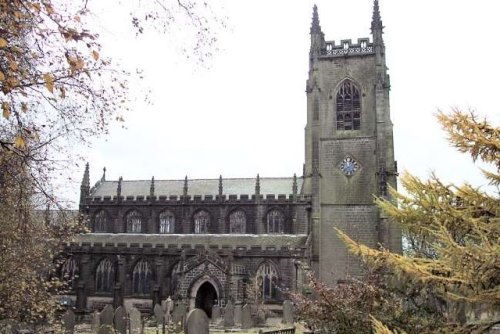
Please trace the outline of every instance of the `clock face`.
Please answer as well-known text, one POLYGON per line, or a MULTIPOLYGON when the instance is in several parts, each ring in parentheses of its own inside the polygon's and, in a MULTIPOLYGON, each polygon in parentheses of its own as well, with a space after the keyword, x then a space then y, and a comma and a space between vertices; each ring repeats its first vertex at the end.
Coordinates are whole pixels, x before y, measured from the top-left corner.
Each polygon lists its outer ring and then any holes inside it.
POLYGON ((351 157, 347 155, 340 164, 340 170, 347 176, 351 176, 359 169, 359 165, 358 162, 351 157))

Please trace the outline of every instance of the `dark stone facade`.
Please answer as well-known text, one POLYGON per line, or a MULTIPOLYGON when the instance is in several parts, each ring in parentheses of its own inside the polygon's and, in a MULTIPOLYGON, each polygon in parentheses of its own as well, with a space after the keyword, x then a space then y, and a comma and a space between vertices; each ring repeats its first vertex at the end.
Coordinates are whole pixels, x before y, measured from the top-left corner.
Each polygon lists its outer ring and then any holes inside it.
POLYGON ((401 246, 401 235, 397 229, 388 225, 385 218, 373 203, 373 195, 387 196, 387 185, 396 186, 396 168, 389 108, 389 77, 387 72, 380 14, 375 0, 372 27, 373 40, 359 39, 357 43, 346 40, 339 45, 325 41, 315 6, 311 31, 310 68, 306 91, 308 104, 305 138, 306 148, 304 172, 301 177, 241 179, 173 180, 126 181, 121 178, 117 181, 106 180, 105 175, 91 189, 87 164, 81 188, 80 212, 88 216, 91 233, 80 236, 66 248, 67 259, 60 274, 70 278, 77 309, 83 311, 102 308, 105 304, 130 305, 146 310, 170 296, 188 303, 192 309, 205 297, 223 306, 230 300, 236 303, 244 302, 250 297, 246 287, 254 276, 261 295, 267 303, 280 302, 287 291, 298 289, 303 285, 303 266, 313 269, 324 282, 333 283, 350 275, 362 274, 360 262, 349 254, 332 227, 340 228, 356 239, 372 246, 380 244, 397 251, 401 246))

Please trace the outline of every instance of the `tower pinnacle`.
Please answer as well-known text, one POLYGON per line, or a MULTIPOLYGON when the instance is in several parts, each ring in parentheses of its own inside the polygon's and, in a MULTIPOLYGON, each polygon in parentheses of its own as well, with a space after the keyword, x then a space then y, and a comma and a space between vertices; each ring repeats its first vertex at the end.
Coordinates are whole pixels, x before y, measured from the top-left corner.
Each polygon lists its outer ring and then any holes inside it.
POLYGON ((371 27, 372 33, 373 35, 377 29, 378 30, 381 32, 382 32, 383 28, 383 26, 381 18, 379 6, 379 2, 378 0, 374 0, 373 11, 371 27))
POLYGON ((319 19, 318 10, 316 5, 314 5, 313 8, 313 15, 312 22, 311 26, 310 33, 313 34, 321 33, 321 27, 319 23, 319 19))

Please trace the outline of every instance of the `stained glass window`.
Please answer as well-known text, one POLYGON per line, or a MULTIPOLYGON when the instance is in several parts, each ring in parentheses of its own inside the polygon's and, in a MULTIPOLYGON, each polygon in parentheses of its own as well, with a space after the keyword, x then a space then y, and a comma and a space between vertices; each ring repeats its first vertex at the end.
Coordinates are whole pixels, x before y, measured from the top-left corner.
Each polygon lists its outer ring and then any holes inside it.
POLYGON ((345 80, 341 85, 336 96, 336 112, 337 130, 356 130, 360 129, 360 124, 361 102, 359 89, 349 80, 345 80))
POLYGON ((237 211, 232 212, 229 217, 230 229, 230 233, 237 233, 241 234, 246 233, 246 217, 245 213, 241 210, 237 210, 237 211))
POLYGON ((171 212, 167 211, 166 212, 162 212, 159 217, 160 224, 159 233, 163 234, 174 233, 174 229, 175 217, 171 212))
POLYGON ((267 214, 267 233, 283 233, 284 231, 284 224, 285 218, 282 212, 278 210, 274 209, 267 214))
POLYGON ((152 273, 151 268, 148 262, 144 260, 140 260, 136 265, 133 270, 132 279, 133 293, 140 295, 146 295, 150 294, 151 290, 152 280, 152 273))
POLYGON ((194 233, 199 234, 204 234, 208 233, 208 228, 210 220, 210 218, 208 212, 203 210, 194 215, 194 233))
POLYGON ((276 267, 272 264, 268 262, 261 265, 257 272, 257 283, 260 287, 263 299, 265 300, 276 299, 277 295, 278 273, 276 267))
POLYGON ((108 218, 107 214, 104 210, 100 210, 94 215, 93 222, 94 232, 108 232, 108 218))
POLYGON ((112 292, 114 284, 115 276, 115 271, 113 263, 108 259, 103 259, 99 264, 96 270, 96 274, 95 276, 96 280, 95 287, 96 292, 112 292))
POLYGON ((139 212, 135 210, 129 212, 126 217, 127 228, 127 232, 130 233, 141 233, 142 231, 142 221, 141 216, 139 212))

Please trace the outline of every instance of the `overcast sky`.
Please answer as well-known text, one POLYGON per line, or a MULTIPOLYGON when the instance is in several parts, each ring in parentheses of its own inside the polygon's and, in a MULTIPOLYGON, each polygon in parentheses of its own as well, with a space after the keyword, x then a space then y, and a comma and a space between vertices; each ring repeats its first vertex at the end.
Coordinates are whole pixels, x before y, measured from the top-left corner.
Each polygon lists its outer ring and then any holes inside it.
MULTIPOLYGON (((185 58, 174 45, 175 37, 151 33, 136 38, 130 32, 130 20, 126 11, 113 7, 95 10, 102 24, 103 54, 118 59, 127 69, 143 68, 145 78, 141 85, 152 89, 152 103, 148 105, 139 99, 133 105, 134 111, 126 115, 126 130, 117 125, 112 126, 110 135, 95 141, 92 148, 85 151, 91 166, 91 184, 101 177, 103 165, 107 167, 107 179, 149 179, 154 175, 156 179, 207 178, 229 177, 282 176, 301 175, 304 158, 304 129, 306 121, 306 102, 305 85, 308 69, 309 33, 313 1, 267 0, 225 0, 222 14, 228 17, 228 29, 219 34, 221 50, 210 60, 210 68, 206 69, 185 58)), ((498 82, 500 75, 499 56, 500 2, 493 0, 421 0, 417 1, 381 0, 380 5, 385 31, 387 62, 391 79, 391 115, 394 125, 395 149, 400 171, 406 170, 425 178, 433 170, 446 181, 460 183, 466 179, 477 185, 485 183, 468 157, 458 153, 448 144, 434 117, 438 108, 447 111, 454 106, 464 109, 472 108, 498 125, 500 120, 498 82)), ((372 0, 318 1, 320 24, 327 40, 355 39, 370 36, 372 0)), ((75 199, 80 188, 75 184, 75 199)))

